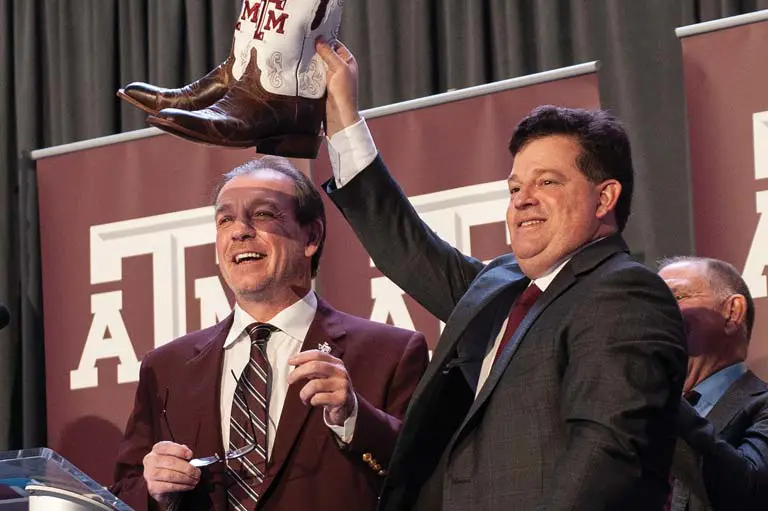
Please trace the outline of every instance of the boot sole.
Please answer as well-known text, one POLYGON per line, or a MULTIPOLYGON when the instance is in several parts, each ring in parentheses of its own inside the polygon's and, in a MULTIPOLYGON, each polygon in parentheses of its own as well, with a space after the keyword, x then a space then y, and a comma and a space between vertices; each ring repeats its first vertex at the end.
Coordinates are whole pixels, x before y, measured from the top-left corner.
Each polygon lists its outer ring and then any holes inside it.
POLYGON ((231 141, 223 139, 208 139, 200 133, 192 131, 162 117, 152 115, 146 119, 149 124, 170 134, 189 141, 206 145, 239 148, 248 148, 252 147, 260 154, 307 159, 316 159, 323 137, 319 135, 297 134, 276 135, 251 141, 231 141))

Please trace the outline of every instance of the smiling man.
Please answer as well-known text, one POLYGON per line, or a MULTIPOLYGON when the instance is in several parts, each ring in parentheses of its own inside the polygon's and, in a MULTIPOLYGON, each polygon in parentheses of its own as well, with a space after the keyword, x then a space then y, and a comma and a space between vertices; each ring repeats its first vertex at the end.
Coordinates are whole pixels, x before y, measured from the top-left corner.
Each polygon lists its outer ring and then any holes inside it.
POLYGON ((253 510, 340 509, 373 510, 410 397, 427 364, 427 346, 422 334, 357 318, 335 310, 311 290, 325 239, 325 214, 320 193, 304 175, 283 158, 267 157, 242 165, 225 175, 215 194, 216 249, 221 274, 236 298, 233 313, 216 326, 186 335, 145 355, 134 405, 119 452, 113 492, 135 509, 253 510))
POLYGON ((341 45, 335 51, 320 41, 317 50, 328 66, 328 136, 335 176, 325 186, 381 271, 446 324, 427 371, 417 389, 405 418, 381 498, 380 509, 391 511, 417 510, 471 511, 502 510, 662 510, 669 490, 668 473, 675 440, 675 422, 686 365, 685 338, 680 312, 665 283, 649 269, 633 261, 620 234, 629 217, 633 180, 629 141, 623 127, 607 113, 548 106, 538 108, 519 123, 510 140, 511 170, 508 180, 510 195, 507 217, 512 252, 485 263, 457 252, 423 223, 388 172, 357 109, 357 67, 354 57, 341 45))

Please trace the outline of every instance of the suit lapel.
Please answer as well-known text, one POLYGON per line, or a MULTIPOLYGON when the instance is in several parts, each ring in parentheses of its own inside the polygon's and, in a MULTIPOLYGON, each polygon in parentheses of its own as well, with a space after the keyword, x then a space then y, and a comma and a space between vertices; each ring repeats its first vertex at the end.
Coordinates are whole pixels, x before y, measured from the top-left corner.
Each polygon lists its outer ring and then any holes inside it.
MULTIPOLYGON (((280 419, 278 424, 267 476, 262 487, 261 493, 263 497, 273 484, 282 470, 298 437, 311 413, 323 413, 310 406, 304 405, 300 398, 299 393, 305 382, 299 382, 289 386, 280 419)), ((342 358, 344 351, 343 337, 346 333, 343 327, 340 316, 328 304, 318 297, 318 307, 300 351, 305 351, 315 349, 330 349, 330 354, 338 358, 342 358)))
POLYGON ((510 340, 494 364, 490 373, 481 390, 470 409, 464 424, 468 422, 476 411, 482 406, 494 390, 501 378, 523 339, 542 312, 556 299, 577 281, 571 267, 566 266, 534 304, 523 319, 510 340))
MULTIPOLYGON (((223 346, 234 317, 231 313, 226 319, 215 326, 210 335, 200 340, 196 346, 197 354, 186 362, 183 373, 188 378, 178 387, 183 388, 185 400, 188 405, 188 416, 196 418, 209 417, 213 409, 215 419, 212 427, 204 427, 200 424, 196 425, 197 431, 192 449, 195 456, 223 455, 224 451, 222 440, 220 402, 221 377, 223 362, 223 346)), ((224 491, 226 478, 224 463, 215 463, 205 469, 204 478, 213 483, 214 493, 213 500, 220 505, 227 503, 224 491)))
POLYGON ((530 282, 522 274, 507 266, 497 266, 479 275, 472 285, 471 293, 467 293, 461 298, 447 322, 431 361, 412 398, 412 404, 408 409, 416 409, 420 397, 425 388, 436 376, 444 371, 453 363, 460 367, 471 388, 475 389, 480 368, 491 332, 497 332, 514 300, 530 282))
POLYGON ((722 432, 737 415, 744 405, 745 402, 748 397, 757 395, 767 392, 768 388, 765 383, 748 370, 748 371, 738 378, 717 402, 707 416, 707 418, 715 427, 718 433, 722 432))
POLYGON ((493 268, 481 276, 473 286, 473 292, 460 302, 456 310, 454 322, 450 322, 454 328, 443 333, 448 338, 455 338, 455 351, 462 373, 473 391, 476 389, 480 371, 490 342, 499 330, 510 309, 515 298, 523 291, 530 281, 521 275, 519 279, 510 282, 508 269, 500 268, 493 268))
POLYGON ((525 316, 501 354, 494 364, 490 373, 481 390, 470 409, 462 425, 455 436, 457 438, 476 413, 488 399, 497 385, 522 341, 536 320, 546 308, 568 289, 576 283, 581 274, 587 273, 604 261, 618 252, 627 251, 626 245, 619 235, 613 235, 586 247, 572 257, 570 262, 566 264, 525 316))
POLYGON ((215 410, 215 427, 204 429, 205 435, 201 437, 196 445, 197 452, 203 447, 211 449, 211 453, 196 452, 196 455, 206 456, 215 453, 222 454, 223 450, 221 428, 220 399, 221 377, 223 361, 223 345, 233 320, 232 314, 223 321, 216 325, 208 338, 201 339, 196 346, 197 354, 185 363, 184 374, 190 376, 183 384, 184 395, 190 410, 206 410, 206 416, 210 416, 210 409, 215 410))
MULTIPOLYGON (((487 347, 488 336, 475 335, 475 331, 490 328, 491 323, 496 322, 496 332, 514 299, 525 287, 529 281, 519 272, 512 257, 502 256, 513 264, 505 264, 503 259, 498 266, 489 268, 478 275, 472 285, 470 292, 465 293, 457 304, 448 320, 429 364, 414 392, 403 419, 403 423, 390 466, 389 484, 411 471, 412 467, 401 467, 400 463, 410 465, 403 453, 415 453, 421 449, 416 439, 421 438, 420 430, 441 419, 436 412, 442 404, 455 398, 445 394, 446 372, 460 369, 469 382, 474 371, 463 366, 481 366, 484 351, 487 347)), ((475 383, 470 383, 471 388, 475 389, 475 383)))

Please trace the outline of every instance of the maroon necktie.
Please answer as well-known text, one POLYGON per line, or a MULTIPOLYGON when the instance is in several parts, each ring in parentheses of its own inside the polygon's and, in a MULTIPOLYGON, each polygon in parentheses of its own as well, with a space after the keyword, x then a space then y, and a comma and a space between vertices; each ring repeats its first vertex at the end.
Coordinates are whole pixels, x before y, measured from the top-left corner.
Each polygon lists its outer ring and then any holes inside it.
POLYGON ((494 359, 496 361, 512 337, 525 316, 542 292, 534 283, 531 283, 517 299, 511 308, 505 330, 494 359))

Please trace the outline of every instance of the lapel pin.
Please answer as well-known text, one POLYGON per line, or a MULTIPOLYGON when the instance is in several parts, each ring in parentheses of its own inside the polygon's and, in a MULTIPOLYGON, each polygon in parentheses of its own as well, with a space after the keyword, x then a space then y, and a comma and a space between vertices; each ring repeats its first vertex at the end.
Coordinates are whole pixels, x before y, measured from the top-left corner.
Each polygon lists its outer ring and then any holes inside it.
POLYGON ((330 353, 332 349, 330 345, 326 342, 324 342, 318 344, 318 350, 324 353, 328 354, 330 353))

